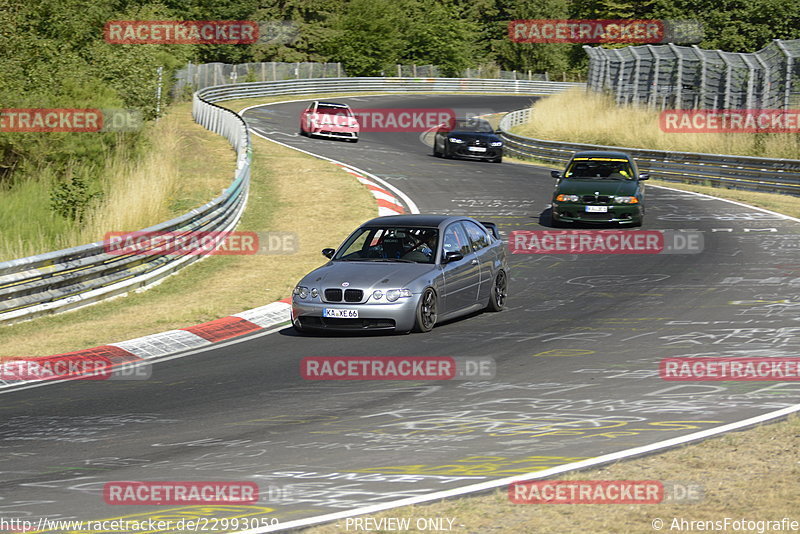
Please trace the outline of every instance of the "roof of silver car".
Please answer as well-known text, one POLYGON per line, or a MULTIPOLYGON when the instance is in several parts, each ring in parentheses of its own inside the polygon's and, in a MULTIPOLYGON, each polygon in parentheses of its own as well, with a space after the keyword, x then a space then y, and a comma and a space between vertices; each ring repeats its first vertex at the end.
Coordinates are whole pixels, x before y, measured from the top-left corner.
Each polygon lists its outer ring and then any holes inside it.
POLYGON ((441 215, 421 214, 412 214, 408 215, 398 215, 378 217, 370 220, 360 226, 381 226, 390 225, 420 227, 438 227, 444 223, 448 223, 452 221, 461 220, 467 218, 462 216, 441 215))

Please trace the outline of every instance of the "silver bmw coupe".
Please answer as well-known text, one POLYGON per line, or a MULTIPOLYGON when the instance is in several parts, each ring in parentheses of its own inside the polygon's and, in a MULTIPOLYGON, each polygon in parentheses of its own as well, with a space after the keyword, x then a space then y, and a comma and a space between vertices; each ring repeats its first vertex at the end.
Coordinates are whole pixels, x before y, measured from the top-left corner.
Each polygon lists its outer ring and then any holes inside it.
POLYGON ((330 261, 305 276, 294 289, 292 300, 292 322, 296 330, 330 330, 353 331, 383 330, 428 332, 439 322, 481 310, 499 311, 504 308, 507 295, 508 273, 505 245, 498 235, 496 225, 461 216, 425 215, 396 215, 375 218, 363 224, 348 237, 338 249, 326 248, 322 252, 330 261))

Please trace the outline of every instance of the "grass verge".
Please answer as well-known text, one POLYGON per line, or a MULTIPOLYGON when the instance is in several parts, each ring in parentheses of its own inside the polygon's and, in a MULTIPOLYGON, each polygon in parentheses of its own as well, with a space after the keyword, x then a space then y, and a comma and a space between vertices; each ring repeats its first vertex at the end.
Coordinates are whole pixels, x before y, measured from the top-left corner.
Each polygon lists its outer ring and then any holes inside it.
POLYGON ((796 159, 800 153, 800 136, 789 133, 782 134, 720 133, 664 133, 659 126, 659 111, 636 106, 618 106, 610 96, 576 89, 543 98, 534 104, 530 122, 512 129, 516 134, 535 138, 593 144, 641 148, 655 150, 678 151, 717 154, 730 154, 774 158, 796 159))
MULTIPOLYGON (((117 151, 108 159, 97 189, 102 192, 102 200, 90 206, 81 222, 67 220, 50 210, 49 197, 56 180, 45 167, 37 180, 24 180, 9 189, 0 191, 0 198, 4 207, 0 222, 4 237, 0 243, 0 261, 13 259, 97 241, 108 231, 134 231, 172 218, 210 200, 231 181, 232 171, 222 166, 199 167, 198 162, 208 158, 229 159, 231 151, 227 145, 216 143, 212 132, 188 127, 192 122, 189 103, 174 106, 159 122, 146 125, 149 142, 146 152, 135 157, 123 148, 117 151), (186 155, 203 153, 205 157, 193 158, 186 155)), ((74 173, 85 172, 77 165, 74 173)))
MULTIPOLYGON (((246 212, 238 229, 246 231, 287 231, 296 233, 300 251, 292 255, 212 256, 190 266, 151 289, 74 311, 6 327, 0 330, 0 356, 32 356, 62 353, 196 324, 269 303, 289 295, 296 280, 324 261, 319 251, 324 247, 337 245, 358 224, 376 215, 375 201, 368 191, 348 174, 329 163, 255 137, 251 189, 246 212)), ((192 183, 211 184, 215 194, 232 180, 236 157, 225 139, 207 131, 190 120, 187 105, 183 105, 181 129, 185 136, 197 135, 205 138, 201 144, 184 143, 178 147, 178 166, 189 180, 182 187, 190 188, 192 183), (221 185, 211 177, 217 173, 225 177, 221 185)), ((199 196, 188 204, 175 207, 182 209, 207 201, 199 196)))
MULTIPOLYGON (((800 486, 796 483, 800 472, 800 417, 794 416, 783 422, 725 435, 695 445, 676 448, 664 453, 612 464, 599 468, 553 477, 559 480, 653 480, 697 487, 700 498, 692 502, 665 502, 647 505, 613 504, 512 504, 505 488, 476 497, 448 500, 433 504, 399 508, 369 516, 375 518, 411 518, 411 532, 422 532, 415 525, 419 518, 455 518, 451 532, 483 533, 487 532, 557 534, 585 532, 623 534, 659 532, 653 526, 656 517, 663 521, 662 531, 695 532, 711 528, 678 528, 674 518, 696 521, 722 521, 726 517, 736 520, 780 520, 785 517, 800 521, 797 504, 800 500, 800 486)), ((304 530, 307 534, 331 534, 345 531, 345 519, 336 523, 304 530)), ((756 532, 768 530, 745 529, 740 532, 756 532)), ((734 532, 730 529, 715 531, 734 532)))

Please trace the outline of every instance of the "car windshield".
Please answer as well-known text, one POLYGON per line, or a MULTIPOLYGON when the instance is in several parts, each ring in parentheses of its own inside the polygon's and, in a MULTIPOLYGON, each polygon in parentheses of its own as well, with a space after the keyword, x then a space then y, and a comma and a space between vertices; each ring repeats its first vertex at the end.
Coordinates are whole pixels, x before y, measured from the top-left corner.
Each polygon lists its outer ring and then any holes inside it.
POLYGON ((332 259, 342 261, 383 261, 406 262, 434 264, 438 242, 439 233, 437 228, 425 228, 386 226, 379 227, 363 227, 352 234, 332 259))
POLYGON ((444 131, 454 132, 477 133, 494 133, 494 130, 491 126, 488 121, 481 119, 457 119, 454 123, 452 128, 445 128, 444 131))
POLYGON ((353 116, 353 115, 349 107, 344 107, 321 104, 319 104, 316 110, 318 114, 326 115, 353 116))
POLYGON ((624 180, 632 180, 634 177, 630 164, 627 160, 619 158, 574 158, 568 167, 564 175, 565 178, 580 179, 601 179, 624 180))

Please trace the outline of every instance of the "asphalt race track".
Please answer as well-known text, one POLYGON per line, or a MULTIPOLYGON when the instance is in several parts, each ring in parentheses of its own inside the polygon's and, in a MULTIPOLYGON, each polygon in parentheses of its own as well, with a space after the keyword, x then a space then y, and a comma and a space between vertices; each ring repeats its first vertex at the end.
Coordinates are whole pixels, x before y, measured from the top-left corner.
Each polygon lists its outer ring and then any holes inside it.
MULTIPOLYGON (((798 223, 751 208, 701 196, 648 186, 648 209, 643 229, 703 230, 706 250, 694 255, 512 255, 509 307, 500 314, 479 314, 438 326, 429 334, 381 336, 298 336, 289 328, 154 365, 149 381, 77 381, 7 393, 2 396, 2 502, 2 515, 38 518, 276 517, 281 522, 372 505, 542 469, 695 432, 800 403, 800 386, 787 382, 673 382, 660 379, 657 365, 662 358, 680 356, 795 356, 800 345, 800 275, 798 223), (497 364, 496 378, 480 381, 414 382, 310 382, 300 378, 299 360, 307 356, 492 356, 497 364), (123 480, 245 480, 259 483, 262 499, 258 506, 172 507, 106 505, 101 494, 104 482, 123 480)), ((384 179, 409 195, 423 212, 463 214, 497 222, 503 232, 540 229, 540 215, 546 210, 553 185, 548 170, 531 166, 437 159, 419 141, 419 133, 363 133, 359 144, 298 137, 298 116, 305 103, 297 102, 250 109, 244 116, 255 131, 288 144, 351 164, 384 179)), ((354 107, 455 108, 459 113, 508 111, 526 106, 530 98, 502 96, 419 96, 345 98, 354 107)))

